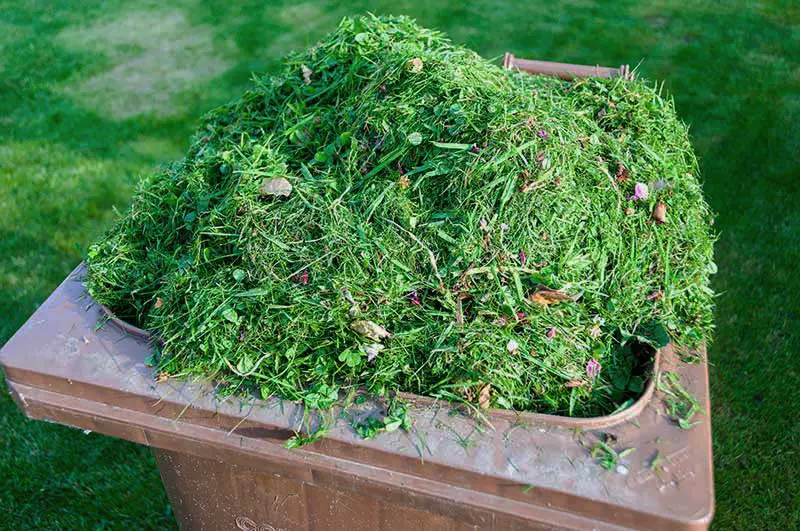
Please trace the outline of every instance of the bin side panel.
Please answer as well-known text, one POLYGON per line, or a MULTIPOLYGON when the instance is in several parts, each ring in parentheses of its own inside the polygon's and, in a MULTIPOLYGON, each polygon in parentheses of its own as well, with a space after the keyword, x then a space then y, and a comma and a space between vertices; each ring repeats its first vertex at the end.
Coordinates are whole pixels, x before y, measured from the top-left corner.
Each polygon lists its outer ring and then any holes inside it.
POLYGON ((306 493, 302 482, 273 474, 257 473, 247 468, 171 451, 153 448, 161 476, 177 519, 182 530, 212 531, 216 530, 237 529, 257 531, 273 529, 309 530, 314 528, 308 524, 306 493))
MULTIPOLYGON (((494 518, 487 512, 482 525, 463 521, 453 517, 386 502, 382 497, 373 498, 366 492, 357 492, 324 488, 264 471, 172 451, 153 448, 153 452, 179 524, 183 531, 195 531, 237 529, 248 531, 295 530, 334 531, 344 529, 351 531, 368 531, 381 530, 392 531, 432 529, 450 531, 462 531, 493 528, 494 518)), ((549 526, 534 529, 555 529, 549 526)))

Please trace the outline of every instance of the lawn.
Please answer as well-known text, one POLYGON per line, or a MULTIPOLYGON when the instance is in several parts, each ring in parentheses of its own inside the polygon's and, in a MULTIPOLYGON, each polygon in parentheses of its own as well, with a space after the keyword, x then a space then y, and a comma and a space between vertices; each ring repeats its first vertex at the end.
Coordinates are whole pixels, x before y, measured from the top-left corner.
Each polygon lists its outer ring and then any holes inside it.
MULTIPOLYGON (((201 113, 239 94, 250 82, 251 74, 271 71, 285 52, 311 45, 346 15, 365 12, 407 14, 492 58, 510 49, 516 56, 605 65, 639 64, 640 76, 662 81, 675 98, 679 113, 691 126, 709 201, 718 215, 717 334, 710 351, 717 502, 716 529, 794 529, 800 525, 800 426, 793 411, 800 409, 800 398, 791 391, 800 385, 800 279, 792 269, 800 259, 800 217, 794 215, 794 200, 800 189, 800 15, 800 4, 789 0, 715 2, 664 0, 646 3, 575 0, 554 5, 549 2, 451 2, 440 8, 428 2, 312 2, 269 5, 263 2, 137 2, 0 0, 0 329, 0 342, 5 342, 80 259, 81 250, 114 220, 115 209, 126 205, 138 176, 182 154, 201 113)), ((132 444, 24 419, 5 392, 0 405, 0 500, 6 529, 163 529, 175 526, 149 450, 132 444)))

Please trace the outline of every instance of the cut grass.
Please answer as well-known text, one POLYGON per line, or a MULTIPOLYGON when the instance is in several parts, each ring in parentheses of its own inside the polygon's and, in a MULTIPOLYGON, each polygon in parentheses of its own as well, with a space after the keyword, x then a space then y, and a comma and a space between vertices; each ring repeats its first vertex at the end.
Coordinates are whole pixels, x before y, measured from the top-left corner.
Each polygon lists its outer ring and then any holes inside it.
POLYGON ((279 75, 262 78, 240 99, 208 114, 185 158, 143 181, 126 216, 87 253, 89 293, 121 317, 156 333, 162 341, 160 369, 170 375, 211 377, 239 390, 316 403, 319 391, 363 385, 376 394, 404 391, 491 406, 578 416, 600 415, 617 410, 644 387, 633 343, 664 346, 668 331, 677 343, 695 345, 711 337, 712 220, 698 184, 696 162, 685 127, 676 117, 671 101, 643 81, 587 79, 572 82, 506 71, 405 18, 346 17, 335 31, 305 53, 288 57, 279 75), (654 220, 656 204, 669 210, 665 219, 654 220), (269 192, 280 184, 286 197, 269 192))
MULTIPOLYGON (((0 2, 0 220, 0 342, 8 338, 79 261, 75 243, 86 246, 113 222, 110 205, 127 206, 136 178, 181 155, 202 111, 229 100, 251 85, 251 72, 274 72, 279 55, 311 45, 343 16, 366 11, 411 15, 489 58, 509 50, 522 57, 613 65, 644 60, 639 70, 648 78, 666 80, 666 88, 675 95, 679 115, 691 125, 693 143, 700 158, 705 191, 716 214, 720 239, 715 248, 719 272, 713 283, 718 293, 716 342, 710 348, 715 474, 717 512, 713 529, 794 529, 800 526, 800 426, 791 412, 800 409, 798 357, 800 349, 800 280, 795 270, 800 257, 800 219, 796 215, 798 144, 800 136, 800 12, 796 3, 777 0, 684 3, 676 1, 603 3, 474 2, 444 6, 429 2, 315 2, 296 3, 167 1, 151 9, 153 26, 165 11, 182 10, 191 24, 212 26, 215 42, 235 41, 231 70, 190 90, 181 114, 166 119, 156 115, 116 120, 65 95, 64 88, 115 66, 108 50, 67 50, 57 40, 63 30, 124 18, 131 8, 129 3, 65 0, 53 2, 0 2)), ((5 510, 2 529, 166 529, 164 493, 149 453, 128 443, 25 419, 7 397, 2 403, 4 468, 0 482, 0 504, 5 510), (117 480, 104 483, 106 472, 117 480)), ((128 88, 111 86, 108 94, 98 94, 103 110, 128 88)))
POLYGON ((696 398, 684 388, 680 381, 680 377, 677 373, 669 372, 661 372, 658 376, 658 387, 664 394, 663 400, 666 407, 666 414, 679 425, 681 429, 690 429, 700 421, 691 421, 698 414, 703 414, 704 410, 696 398))
POLYGON ((622 460, 637 450, 631 447, 619 451, 613 448, 612 445, 602 441, 597 441, 591 452, 591 456, 606 470, 612 471, 622 464, 622 460))

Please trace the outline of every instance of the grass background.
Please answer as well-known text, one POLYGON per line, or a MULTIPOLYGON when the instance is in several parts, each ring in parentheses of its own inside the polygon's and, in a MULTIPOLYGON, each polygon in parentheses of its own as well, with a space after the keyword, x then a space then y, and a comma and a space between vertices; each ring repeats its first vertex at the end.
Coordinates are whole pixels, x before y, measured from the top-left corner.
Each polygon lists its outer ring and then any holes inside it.
MULTIPOLYGON (((508 50, 520 57, 609 65, 641 62, 640 74, 661 81, 674 94, 680 115, 690 124, 710 203, 718 214, 717 339, 710 349, 715 470, 718 508, 714 529, 794 529, 800 527, 800 395, 800 277, 794 272, 800 260, 800 221, 795 203, 800 185, 800 5, 795 0, 653 1, 498 2, 486 0, 442 3, 414 1, 349 2, 177 1, 148 2, 0 0, 0 343, 6 341, 81 258, 75 244, 85 246, 114 220, 114 207, 125 208, 138 175, 181 155, 201 113, 235 96, 248 86, 251 72, 269 72, 283 53, 311 45, 346 15, 364 12, 407 14, 492 58, 508 50)), ((25 420, 4 391, 0 400, 0 507, 4 512, 0 529, 169 529, 175 526, 149 450, 135 445, 63 427, 25 420)))

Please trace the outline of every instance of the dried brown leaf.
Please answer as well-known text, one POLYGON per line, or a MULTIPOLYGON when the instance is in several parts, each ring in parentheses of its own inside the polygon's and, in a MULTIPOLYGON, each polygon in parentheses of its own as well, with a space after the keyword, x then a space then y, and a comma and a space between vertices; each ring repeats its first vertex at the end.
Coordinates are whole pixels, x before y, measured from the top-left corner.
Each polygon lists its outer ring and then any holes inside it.
POLYGON ((154 308, 157 309, 161 308, 164 304, 163 300, 159 297, 158 296, 154 305, 154 308))
POLYGON ((659 201, 654 208, 652 218, 659 224, 665 223, 666 219, 667 207, 665 203, 659 201))
POLYGON ((660 290, 657 290, 652 292, 646 297, 647 302, 648 301, 657 300, 662 298, 663 294, 660 290))
POLYGON ((547 184, 543 181, 531 181, 523 185, 521 189, 521 193, 528 193, 543 187, 547 184))
POLYGON ((491 404, 491 393, 492 389, 490 384, 485 384, 481 389, 479 395, 478 402, 481 409, 488 409, 491 404))
POLYGON ((582 380, 578 379, 574 379, 565 383, 564 386, 567 388, 575 388, 584 386, 586 382, 582 380))
POLYGON ((576 299, 559 290, 541 289, 531 294, 527 299, 532 303, 545 306, 557 304, 568 301, 572 302, 576 299))
POLYGON ((472 402, 474 398, 474 393, 472 387, 468 386, 464 386, 459 388, 462 395, 467 402, 472 402))
POLYGON ((621 162, 618 162, 618 167, 616 173, 616 179, 618 183, 624 183, 629 179, 630 175, 630 171, 623 166, 621 162))
POLYGON ((388 338, 392 336, 385 328, 371 321, 365 320, 359 320, 351 322, 350 328, 360 335, 376 341, 380 341, 384 338, 388 338))
POLYGON ((259 187, 259 194, 262 196, 278 196, 289 197, 292 191, 292 185, 287 179, 280 177, 278 178, 267 178, 263 179, 259 187))

